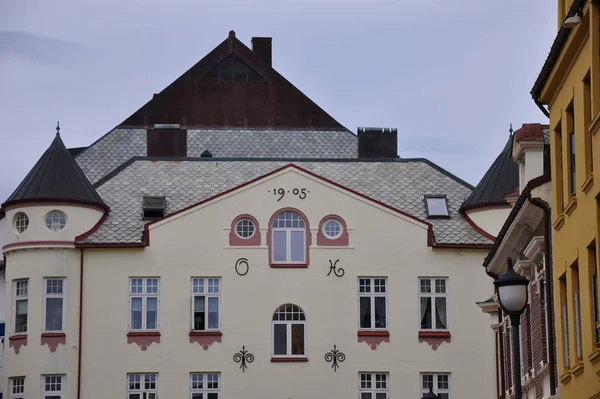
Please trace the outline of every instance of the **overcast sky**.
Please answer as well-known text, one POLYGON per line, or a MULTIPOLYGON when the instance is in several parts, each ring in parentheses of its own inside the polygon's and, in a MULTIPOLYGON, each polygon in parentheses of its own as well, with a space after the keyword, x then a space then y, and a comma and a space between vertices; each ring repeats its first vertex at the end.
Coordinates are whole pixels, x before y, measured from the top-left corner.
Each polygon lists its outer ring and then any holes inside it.
POLYGON ((0 203, 8 197, 52 141, 56 120, 61 120, 61 134, 67 147, 87 146, 118 124, 224 40, 231 29, 249 48, 251 36, 273 36, 273 65, 277 70, 353 133, 360 126, 397 127, 400 157, 425 157, 475 185, 505 144, 510 122, 517 128, 528 122, 548 122, 531 98, 530 91, 546 57, 556 33, 556 4, 547 0, 352 0, 241 1, 171 0, 105 0, 92 3, 72 0, 0 0, 0 203))

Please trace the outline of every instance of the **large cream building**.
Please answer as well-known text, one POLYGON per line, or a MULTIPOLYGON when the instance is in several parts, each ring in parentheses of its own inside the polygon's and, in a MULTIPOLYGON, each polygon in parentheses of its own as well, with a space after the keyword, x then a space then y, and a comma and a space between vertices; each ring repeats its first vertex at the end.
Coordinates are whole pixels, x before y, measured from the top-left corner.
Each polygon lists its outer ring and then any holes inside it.
POLYGON ((6 305, 5 392, 7 398, 119 398, 138 399, 175 398, 211 399, 222 398, 419 398, 431 389, 442 398, 495 398, 496 386, 494 333, 475 302, 494 293, 480 265, 492 243, 493 234, 505 221, 479 215, 483 228, 459 212, 474 187, 425 159, 398 158, 396 129, 359 128, 356 136, 324 112, 271 67, 271 39, 254 37, 252 51, 231 34, 223 43, 124 122, 87 148, 67 149, 58 133, 46 152, 5 204, 4 255, 6 262, 6 305))

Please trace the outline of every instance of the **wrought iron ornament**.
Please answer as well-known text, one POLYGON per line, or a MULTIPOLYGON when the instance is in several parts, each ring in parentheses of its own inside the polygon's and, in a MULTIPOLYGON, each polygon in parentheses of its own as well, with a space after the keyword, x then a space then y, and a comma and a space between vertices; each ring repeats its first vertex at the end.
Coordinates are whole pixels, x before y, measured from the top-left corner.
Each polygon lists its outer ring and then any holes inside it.
POLYGON ((235 266, 236 273, 241 276, 245 276, 248 273, 249 269, 249 264, 247 259, 245 258, 241 258, 236 261, 235 266))
POLYGON ((333 367, 335 372, 339 366, 338 361, 339 363, 344 362, 346 357, 344 353, 337 350, 336 346, 335 344, 333 350, 325 354, 325 359, 327 363, 332 362, 332 366, 330 367, 333 367))
POLYGON ((241 351, 233 355, 233 360, 237 363, 241 363, 240 366, 243 372, 244 372, 247 367, 247 363, 250 363, 254 361, 254 355, 245 350, 245 346, 243 346, 241 351))
POLYGON ((330 269, 327 275, 328 277, 332 272, 338 277, 342 277, 345 273, 344 269, 340 267, 336 269, 339 259, 335 260, 335 262, 334 262, 330 259, 329 261, 330 265, 330 269))

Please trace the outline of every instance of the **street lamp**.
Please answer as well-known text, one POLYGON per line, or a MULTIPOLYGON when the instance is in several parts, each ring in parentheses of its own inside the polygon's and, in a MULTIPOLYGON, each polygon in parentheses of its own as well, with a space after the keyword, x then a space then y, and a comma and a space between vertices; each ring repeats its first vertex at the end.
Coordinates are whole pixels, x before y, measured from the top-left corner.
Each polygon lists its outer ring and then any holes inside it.
POLYGON ((524 310, 527 304, 527 288, 529 280, 514 271, 510 256, 507 260, 507 269, 505 273, 494 282, 497 289, 498 298, 500 305, 503 310, 510 318, 512 326, 513 358, 515 397, 520 399, 522 396, 521 377, 520 348, 519 342, 520 336, 519 332, 520 326, 520 317, 524 310))
POLYGON ((430 387, 430 391, 426 393, 422 396, 422 399, 439 399, 439 396, 434 393, 432 387, 430 387))

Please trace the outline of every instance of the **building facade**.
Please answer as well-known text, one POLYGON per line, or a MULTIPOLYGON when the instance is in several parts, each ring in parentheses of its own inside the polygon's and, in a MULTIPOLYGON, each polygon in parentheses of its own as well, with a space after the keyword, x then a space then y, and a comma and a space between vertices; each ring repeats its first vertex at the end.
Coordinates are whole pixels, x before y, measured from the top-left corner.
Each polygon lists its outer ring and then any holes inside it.
POLYGON ((425 159, 398 158, 396 129, 359 128, 354 136, 272 69, 270 38, 254 38, 252 51, 231 34, 227 39, 190 70, 116 128, 87 148, 67 150, 59 135, 3 207, 9 227, 4 231, 5 241, 8 345, 5 354, 8 398, 86 398, 126 397, 130 399, 259 397, 270 398, 370 398, 419 397, 433 389, 442 399, 494 397, 494 337, 487 318, 472 303, 494 292, 479 268, 493 241, 466 219, 459 209, 474 191, 472 186, 425 159))
POLYGON ((533 98, 545 113, 544 103, 549 109, 551 140, 552 200, 555 301, 559 384, 561 396, 571 398, 600 397, 600 324, 598 294, 598 251, 600 207, 600 186, 593 175, 600 169, 599 157, 600 137, 597 132, 600 128, 600 56, 597 49, 600 45, 600 7, 595 1, 574 0, 570 1, 559 1, 559 30, 548 57, 532 91, 533 98))
POLYGON ((521 317, 520 342, 512 342, 512 326, 508 316, 503 313, 495 296, 479 303, 482 310, 492 316, 492 328, 496 332, 499 382, 502 397, 514 397, 514 386, 513 361, 519 361, 522 367, 521 381, 524 396, 529 399, 543 399, 553 397, 557 394, 556 353, 554 325, 553 298, 554 291, 552 275, 550 199, 549 142, 549 126, 537 124, 525 124, 510 137, 506 148, 518 170, 513 171, 517 184, 513 192, 507 195, 507 201, 512 204, 512 209, 483 264, 488 275, 496 279, 506 271, 506 264, 510 258, 517 272, 529 279, 528 294, 528 305, 521 317), (515 360, 513 354, 515 344, 519 346, 521 358, 515 360))

